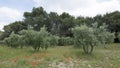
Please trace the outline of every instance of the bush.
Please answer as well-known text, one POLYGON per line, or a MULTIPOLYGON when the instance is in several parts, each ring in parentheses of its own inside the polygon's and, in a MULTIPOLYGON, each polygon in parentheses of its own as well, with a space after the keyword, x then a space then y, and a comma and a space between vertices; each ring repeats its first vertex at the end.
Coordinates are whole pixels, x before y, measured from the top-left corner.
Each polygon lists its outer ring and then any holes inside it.
POLYGON ((60 37, 59 39, 59 36, 51 35, 50 38, 50 44, 51 46, 55 46, 58 45, 60 37))
MULTIPOLYGON (((94 46, 98 43, 100 42, 98 41, 96 35, 95 37, 93 28, 91 28, 85 25, 80 25, 82 26, 78 26, 72 29, 74 34, 75 44, 80 44, 79 45, 79 46, 83 48, 84 52, 88 54, 88 53, 92 53, 93 49, 94 46)), ((77 46, 78 46, 78 45, 77 45, 77 46)))
POLYGON ((22 30, 24 31, 19 32, 23 37, 25 40, 23 41, 27 42, 25 44, 32 47, 34 50, 34 51, 38 51, 40 47, 43 49, 47 49, 48 47, 49 44, 50 46, 50 34, 46 31, 45 27, 42 27, 40 31, 38 31, 38 32, 31 29, 27 30, 22 30))
POLYGON ((6 39, 4 40, 6 44, 10 47, 11 47, 15 48, 19 46, 18 42, 19 44, 19 35, 18 35, 13 32, 12 32, 10 36, 8 38, 4 38, 6 39))
POLYGON ((99 24, 95 23, 91 26, 93 27, 89 27, 85 25, 77 26, 72 29, 74 36, 75 43, 76 47, 82 47, 84 51, 84 52, 88 54, 88 53, 92 53, 94 46, 102 44, 100 45, 104 45, 110 43, 114 41, 114 33, 111 33, 106 30, 106 25, 103 24, 103 26, 99 26, 97 25, 99 24))
POLYGON ((74 42, 72 38, 68 37, 60 37, 59 41, 59 45, 62 46, 69 45, 73 45, 74 42))
POLYGON ((5 43, 4 42, 4 41, 0 41, 0 45, 5 43))
POLYGON ((11 33, 10 37, 9 37, 4 40, 5 42, 8 46, 16 48, 16 47, 20 46, 22 48, 25 44, 26 46, 30 46, 35 50, 33 51, 37 51, 41 48, 46 50, 49 46, 50 45, 54 46, 57 45, 58 45, 58 43, 59 37, 57 36, 52 35, 48 33, 45 27, 42 27, 40 31, 35 31, 31 29, 25 30, 20 31, 19 34, 18 36, 18 34, 14 34, 14 32, 11 33))
POLYGON ((119 42, 120 40, 120 31, 118 34, 119 42))
POLYGON ((103 24, 103 25, 98 27, 98 25, 99 24, 95 23, 94 22, 93 27, 95 31, 95 35, 97 36, 98 40, 99 42, 100 40, 100 43, 102 46, 103 44, 106 49, 105 44, 109 44, 114 42, 115 34, 116 33, 112 33, 107 30, 107 25, 103 24))

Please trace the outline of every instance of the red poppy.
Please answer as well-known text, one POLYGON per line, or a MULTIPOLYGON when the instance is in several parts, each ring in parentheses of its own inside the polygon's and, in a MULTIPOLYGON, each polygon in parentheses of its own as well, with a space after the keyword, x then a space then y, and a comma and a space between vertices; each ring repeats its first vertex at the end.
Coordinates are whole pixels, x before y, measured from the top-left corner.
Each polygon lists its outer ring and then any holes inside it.
POLYGON ((26 56, 27 59, 31 58, 29 57, 31 56, 26 56))

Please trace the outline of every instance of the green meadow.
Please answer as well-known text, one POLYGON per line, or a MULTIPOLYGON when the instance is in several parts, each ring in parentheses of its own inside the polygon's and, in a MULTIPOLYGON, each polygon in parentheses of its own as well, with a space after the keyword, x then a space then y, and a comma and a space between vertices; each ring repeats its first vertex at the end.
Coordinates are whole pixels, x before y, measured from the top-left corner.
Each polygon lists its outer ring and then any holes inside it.
POLYGON ((120 68, 120 44, 116 44, 118 43, 114 44, 107 45, 107 48, 102 47, 104 46, 99 46, 95 47, 95 48, 92 54, 84 54, 82 49, 76 48, 75 48, 72 46, 61 46, 51 47, 46 50, 39 49, 41 50, 37 52, 34 52, 32 48, 28 47, 24 47, 23 49, 19 48, 11 48, 4 45, 1 45, 0 48, 0 68, 120 68))

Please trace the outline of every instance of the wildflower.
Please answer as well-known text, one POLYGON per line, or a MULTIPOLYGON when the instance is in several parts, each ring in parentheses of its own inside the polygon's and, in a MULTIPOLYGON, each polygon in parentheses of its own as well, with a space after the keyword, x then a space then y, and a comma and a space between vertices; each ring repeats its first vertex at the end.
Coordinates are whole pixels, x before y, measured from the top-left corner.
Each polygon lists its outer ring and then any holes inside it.
POLYGON ((51 55, 52 54, 46 53, 45 52, 44 56, 48 56, 47 57, 51 55))
POLYGON ((110 68, 113 68, 113 64, 110 64, 110 68))
POLYGON ((68 54, 68 52, 64 52, 64 55, 68 54))
POLYGON ((41 56, 45 56, 45 53, 42 53, 41 56))
POLYGON ((68 58, 64 57, 63 59, 67 61, 69 61, 74 60, 70 57, 66 57, 68 58))
POLYGON ((17 59, 20 59, 21 57, 22 56, 18 56, 17 59))
POLYGON ((68 57, 68 52, 64 52, 63 56, 66 57, 68 57))
POLYGON ((29 59, 31 57, 27 55, 26 58, 29 59))
POLYGON ((117 67, 120 68, 120 65, 117 67))
POLYGON ((70 61, 73 59, 70 57, 66 58, 70 61))
POLYGON ((15 63, 22 57, 20 56, 19 56, 14 59, 13 60, 14 64, 15 63))
POLYGON ((37 59, 39 56, 39 54, 34 54, 35 59, 37 59))
POLYGON ((17 61, 17 59, 13 59, 13 62, 16 63, 17 61))
POLYGON ((35 65, 38 64, 37 62, 33 61, 29 63, 33 66, 31 67, 34 68, 35 65))

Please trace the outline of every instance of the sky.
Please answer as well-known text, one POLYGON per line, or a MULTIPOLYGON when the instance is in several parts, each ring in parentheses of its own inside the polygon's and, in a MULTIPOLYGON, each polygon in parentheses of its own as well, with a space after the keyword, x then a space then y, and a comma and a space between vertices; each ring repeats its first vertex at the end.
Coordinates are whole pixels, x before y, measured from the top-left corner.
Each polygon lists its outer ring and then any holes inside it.
POLYGON ((0 30, 3 30, 4 25, 6 25, 15 21, 23 20, 23 13, 27 11, 29 12, 31 11, 33 7, 37 7, 42 6, 48 13, 52 11, 53 12, 57 12, 59 14, 63 13, 61 12, 66 12, 74 16, 83 16, 87 17, 85 16, 93 17, 97 15, 98 14, 102 14, 102 15, 108 12, 108 13, 111 12, 116 11, 120 11, 120 0, 0 0, 0 30))

